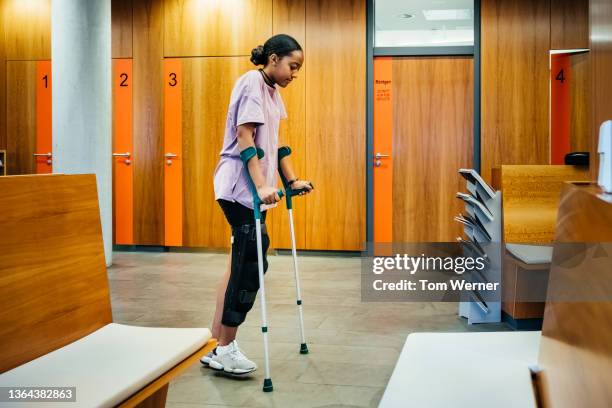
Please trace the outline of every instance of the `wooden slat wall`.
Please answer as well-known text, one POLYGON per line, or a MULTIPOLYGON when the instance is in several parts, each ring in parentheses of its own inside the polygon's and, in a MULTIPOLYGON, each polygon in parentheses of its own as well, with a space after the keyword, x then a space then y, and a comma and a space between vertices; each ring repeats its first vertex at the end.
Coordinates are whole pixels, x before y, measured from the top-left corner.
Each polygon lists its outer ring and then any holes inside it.
POLYGON ((111 0, 111 12, 112 32, 111 36, 112 40, 112 58, 132 58, 133 22, 133 4, 132 0, 111 0))
POLYGON ((308 67, 306 74, 306 133, 307 137, 306 176, 316 182, 317 192, 306 199, 306 249, 355 250, 362 248, 365 241, 365 130, 365 2, 356 0, 320 0, 306 2, 306 36, 308 67))
POLYGON ((549 86, 550 0, 489 0, 482 3, 482 68, 481 147, 482 173, 485 180, 490 180, 491 169, 502 164, 549 164, 549 86))
POLYGON ((393 242, 450 242, 462 234, 461 224, 452 222, 453 216, 462 212, 464 205, 455 196, 456 191, 465 191, 465 180, 457 174, 457 169, 472 167, 473 111, 473 59, 464 57, 394 58, 393 65, 393 97, 393 242))
POLYGON ((272 21, 272 0, 232 0, 212 1, 190 0, 164 0, 165 21, 164 30, 164 53, 166 57, 250 55, 251 49, 258 44, 262 44, 271 35, 272 21))
POLYGON ((164 245, 164 235, 163 124, 163 88, 162 84, 163 62, 163 0, 133 0, 133 17, 134 32, 133 37, 133 61, 134 85, 133 91, 134 111, 134 155, 133 159, 134 171, 134 240, 136 244, 147 245, 164 245))
POLYGON ((599 129, 603 121, 612 119, 612 82, 609 77, 612 70, 612 39, 609 34, 612 30, 612 3, 608 0, 590 0, 590 14, 591 28, 590 32, 591 42, 591 83, 590 98, 592 107, 590 148, 591 154, 590 166, 592 179, 596 180, 598 176, 599 161, 597 152, 599 129))
POLYGON ((550 0, 550 19, 551 49, 570 49, 589 48, 589 0, 550 0))
POLYGON ((7 91, 7 104, 9 108, 7 114, 7 174, 35 174, 37 169, 33 154, 36 148, 36 101, 37 61, 8 61, 6 65, 7 69, 6 79, 7 91))
POLYGON ((253 66, 248 57, 222 57, 218 58, 186 58, 182 60, 183 126, 183 180, 184 202, 183 227, 183 245, 190 247, 229 248, 230 229, 219 206, 214 200, 213 177, 222 146, 230 95, 236 80, 253 66))
MULTIPOLYGON (((280 90, 289 117, 281 122, 280 135, 280 142, 290 146, 292 150, 291 161, 297 176, 304 179, 310 177, 306 172, 306 113, 305 108, 306 86, 306 74, 308 62, 308 51, 306 47, 305 18, 305 0, 274 0, 273 9, 274 13, 273 26, 273 34, 283 33, 293 36, 301 45, 305 52, 305 64, 301 69, 297 80, 293 81, 287 88, 280 90)), ((270 218, 267 222, 271 229, 271 248, 291 248, 288 214, 284 201, 280 206, 269 214, 270 218)), ((293 214, 297 247, 304 248, 306 243, 306 232, 305 221, 307 217, 305 200, 309 200, 311 197, 295 198, 293 202, 293 214)))

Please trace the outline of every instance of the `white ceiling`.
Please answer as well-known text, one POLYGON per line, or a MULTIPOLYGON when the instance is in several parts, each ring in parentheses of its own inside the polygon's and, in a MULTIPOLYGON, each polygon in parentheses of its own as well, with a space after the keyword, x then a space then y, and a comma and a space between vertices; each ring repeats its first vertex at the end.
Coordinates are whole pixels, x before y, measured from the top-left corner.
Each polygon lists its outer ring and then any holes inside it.
POLYGON ((474 0, 375 0, 375 46, 381 47, 422 46, 444 46, 473 45, 474 28, 473 8, 474 0), (430 21, 425 18, 423 10, 471 10, 470 19, 456 20, 446 20, 430 21), (404 14, 414 15, 412 18, 399 18, 404 14))
POLYGON ((448 30, 472 28, 474 23, 473 18, 466 20, 427 21, 423 15, 422 10, 474 9, 474 0, 375 0, 375 17, 376 31, 419 30, 448 30), (397 18, 401 14, 411 14, 415 17, 408 19, 397 18))

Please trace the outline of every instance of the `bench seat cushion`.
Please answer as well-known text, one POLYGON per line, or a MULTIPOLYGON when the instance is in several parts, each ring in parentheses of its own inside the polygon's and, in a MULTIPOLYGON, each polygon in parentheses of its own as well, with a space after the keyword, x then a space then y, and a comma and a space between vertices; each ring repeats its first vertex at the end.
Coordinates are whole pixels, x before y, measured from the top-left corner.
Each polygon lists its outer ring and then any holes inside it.
MULTIPOLYGON (((207 328, 158 328, 131 326, 111 323, 85 337, 57 350, 4 373, 0 375, 0 387, 17 386, 23 387, 46 386, 56 386, 76 387, 76 403, 68 403, 72 407, 112 407, 123 401, 202 347, 212 336, 207 328)), ((58 407, 57 403, 37 404, 38 408, 46 405, 58 407)), ((15 406, 24 406, 16 403, 15 406)))
POLYGON ((536 404, 533 392, 529 366, 536 366, 541 332, 481 332, 479 333, 418 333, 409 335, 402 351, 379 406, 383 408, 399 407, 448 408, 508 407, 535 408, 536 404))

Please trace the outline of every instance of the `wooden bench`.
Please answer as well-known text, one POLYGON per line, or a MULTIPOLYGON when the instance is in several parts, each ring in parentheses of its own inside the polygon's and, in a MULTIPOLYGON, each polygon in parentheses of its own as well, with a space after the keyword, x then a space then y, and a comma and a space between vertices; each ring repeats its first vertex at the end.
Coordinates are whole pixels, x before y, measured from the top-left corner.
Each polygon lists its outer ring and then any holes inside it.
POLYGON ((0 387, 48 386, 76 387, 76 402, 69 405, 75 407, 116 406, 129 407, 138 406, 163 407, 165 403, 169 382, 216 345, 208 329, 177 329, 128 326, 113 323, 101 230, 95 175, 36 175, 32 176, 7 176, 0 179, 0 387))
POLYGON ((426 408, 439 407, 475 408, 484 407, 543 407, 547 408, 612 407, 612 281, 609 276, 612 269, 612 198, 602 195, 599 188, 590 184, 567 184, 563 186, 556 227, 556 234, 549 285, 549 299, 546 303, 543 332, 424 333, 409 334, 379 407, 384 408, 413 406, 426 408), (575 247, 568 248, 566 243, 577 243, 575 247))

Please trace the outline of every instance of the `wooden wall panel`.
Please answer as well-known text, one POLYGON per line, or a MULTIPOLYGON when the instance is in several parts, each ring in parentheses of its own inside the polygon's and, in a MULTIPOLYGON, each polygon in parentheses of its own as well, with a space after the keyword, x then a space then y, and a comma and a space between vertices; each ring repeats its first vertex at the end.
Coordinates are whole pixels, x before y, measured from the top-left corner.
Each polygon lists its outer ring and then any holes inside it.
POLYGON ((589 0, 550 0, 550 19, 551 49, 570 49, 589 48, 589 0))
POLYGON ((162 80, 163 66, 163 15, 162 0, 134 0, 134 37, 133 58, 134 84, 133 92, 134 108, 134 155, 133 159, 134 175, 134 243, 141 245, 163 245, 164 239, 163 123, 163 84, 162 80))
POLYGON ((393 100, 393 242, 452 242, 462 234, 462 225, 452 221, 453 217, 463 211, 464 204, 454 196, 456 192, 465 190, 465 180, 456 173, 459 168, 470 168, 472 164, 473 114, 473 59, 469 57, 446 57, 412 58, 394 58, 393 65, 393 100))
POLYGON ((570 119, 570 145, 571 151, 590 151, 590 136, 591 128, 590 117, 591 113, 590 88, 590 60, 591 56, 588 52, 583 54, 577 54, 570 57, 572 77, 570 81, 571 106, 570 119))
POLYGON ((221 58, 183 58, 183 112, 183 187, 184 195, 183 230, 183 246, 195 247, 225 248, 230 246, 230 229, 219 206, 215 201, 213 183, 214 173, 222 146, 228 107, 232 89, 237 79, 246 72, 254 67, 247 57, 225 57, 221 58))
POLYGON ((491 169, 502 164, 549 164, 549 88, 550 0, 489 0, 482 3, 482 73, 481 144, 481 172, 485 180, 490 180, 491 169))
POLYGON ((111 0, 112 44, 112 58, 132 58, 133 20, 133 7, 132 0, 111 0))
POLYGON ((165 0, 164 5, 165 20, 164 33, 164 53, 165 57, 192 56, 222 56, 249 55, 253 47, 263 43, 271 35, 272 25, 272 0, 234 0, 212 1, 190 0, 165 0))
MULTIPOLYGON (((273 34, 283 33, 293 36, 301 45, 305 52, 305 64, 301 69, 297 78, 286 88, 280 91, 289 117, 281 123, 279 138, 281 143, 290 146, 292 150, 291 161, 296 174, 303 179, 309 177, 306 173, 306 127, 305 106, 306 84, 306 67, 308 63, 308 52, 305 45, 305 0, 274 0, 273 8, 274 12, 273 34)), ((269 213, 267 222, 270 229, 271 248, 291 248, 288 214, 284 200, 278 207, 269 213)), ((306 230, 305 221, 307 216, 305 200, 309 200, 312 196, 302 197, 296 197, 293 201, 293 214, 297 247, 304 248, 306 243, 306 230)))
POLYGON ((590 0, 590 15, 591 27, 590 31, 591 45, 591 88, 590 97, 592 110, 591 123, 591 156, 590 166, 592 179, 596 180, 598 176, 599 161, 597 153, 599 130, 603 121, 612 119, 612 82, 609 77, 612 70, 612 38, 609 34, 612 30, 612 3, 608 0, 590 0))
POLYGON ((306 198, 306 248, 332 250, 360 250, 365 242, 365 97, 366 84, 365 67, 365 2, 356 0, 319 0, 306 2, 306 40, 308 65, 306 72, 306 129, 307 141, 305 178, 312 179, 316 187, 315 193, 306 198))
POLYGON ((36 149, 37 136, 36 131, 36 83, 37 61, 8 61, 6 78, 7 94, 7 174, 13 175, 18 174, 35 174, 37 166, 33 155, 36 149))
POLYGON ((38 59, 40 60, 51 59, 51 0, 26 1, 18 0, 5 0, 5 6, 3 15, 5 31, 4 32, 4 38, 6 50, 6 56, 8 60, 31 60, 38 59))

